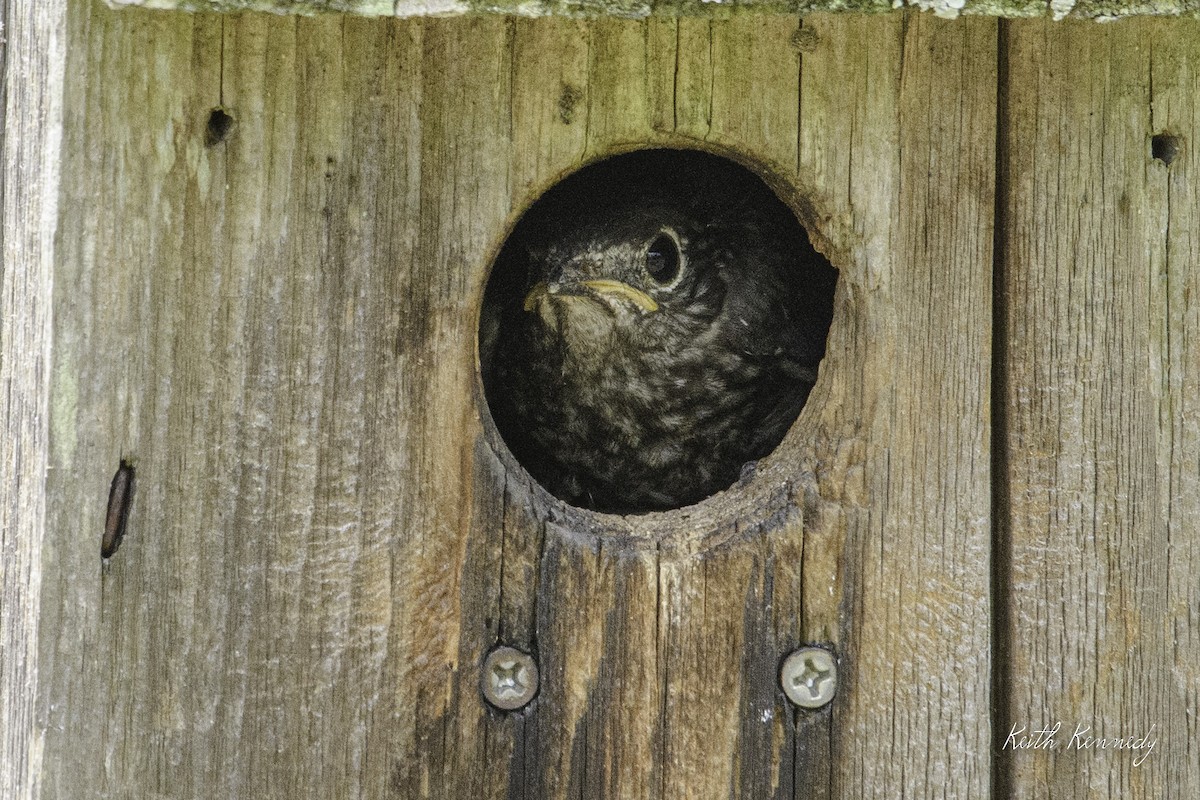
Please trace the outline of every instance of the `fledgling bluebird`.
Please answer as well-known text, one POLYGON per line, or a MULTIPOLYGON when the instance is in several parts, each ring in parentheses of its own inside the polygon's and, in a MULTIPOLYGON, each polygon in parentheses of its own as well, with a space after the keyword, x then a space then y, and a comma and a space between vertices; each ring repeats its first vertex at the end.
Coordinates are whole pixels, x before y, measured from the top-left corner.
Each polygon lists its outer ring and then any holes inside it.
POLYGON ((648 150, 612 158, 578 171, 542 196, 520 220, 497 259, 485 301, 481 346, 486 397, 499 433, 518 460, 550 493, 574 505, 607 512, 636 513, 680 507, 702 500, 736 481, 745 465, 772 452, 796 418, 814 383, 830 323, 836 271, 815 251, 792 211, 754 174, 727 159, 694 151, 648 150))

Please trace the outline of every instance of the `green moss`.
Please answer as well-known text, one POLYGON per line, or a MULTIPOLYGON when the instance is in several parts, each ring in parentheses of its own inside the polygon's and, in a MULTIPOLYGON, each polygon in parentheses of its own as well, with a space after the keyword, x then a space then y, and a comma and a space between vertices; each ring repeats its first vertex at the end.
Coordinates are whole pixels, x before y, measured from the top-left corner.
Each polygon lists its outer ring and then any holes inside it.
MULTIPOLYGON (((264 11, 272 13, 306 16, 331 13, 341 13, 365 16, 391 16, 396 12, 395 4, 389 0, 105 0, 112 6, 129 5, 157 9, 193 12, 219 12, 264 11)), ((401 0, 402 6, 408 0, 401 0)))

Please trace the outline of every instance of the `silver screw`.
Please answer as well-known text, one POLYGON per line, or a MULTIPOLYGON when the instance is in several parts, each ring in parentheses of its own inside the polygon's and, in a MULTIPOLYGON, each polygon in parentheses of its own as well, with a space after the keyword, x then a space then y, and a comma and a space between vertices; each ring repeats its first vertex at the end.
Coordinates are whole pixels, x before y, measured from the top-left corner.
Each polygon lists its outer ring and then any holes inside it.
POLYGON ((781 685, 788 698, 797 706, 808 709, 818 709, 828 704, 835 696, 837 685, 837 667, 831 652, 821 647, 803 647, 791 653, 785 660, 781 669, 781 685))
POLYGON ((511 646, 500 646, 490 652, 484 663, 481 679, 481 688, 486 701, 498 709, 509 711, 520 709, 530 702, 537 692, 539 681, 538 667, 531 656, 511 646))

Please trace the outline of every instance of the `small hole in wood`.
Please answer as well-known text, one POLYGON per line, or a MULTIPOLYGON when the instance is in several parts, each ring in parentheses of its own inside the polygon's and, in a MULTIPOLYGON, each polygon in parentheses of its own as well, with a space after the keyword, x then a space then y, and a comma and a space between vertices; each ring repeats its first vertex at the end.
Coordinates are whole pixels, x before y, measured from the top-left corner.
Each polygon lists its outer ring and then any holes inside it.
POLYGON ((230 134, 236 122, 224 107, 216 107, 210 111, 205 131, 205 145, 211 147, 224 141, 230 134))
POLYGON ((1151 151, 1152 157, 1168 166, 1175 160, 1182 148, 1182 138, 1176 135, 1164 132, 1153 136, 1151 140, 1151 151))
POLYGON ((572 124, 578 107, 584 96, 582 90, 575 86, 562 81, 558 103, 558 113, 560 121, 566 125, 572 124))
POLYGON ((752 463, 774 451, 796 419, 814 383, 830 325, 837 272, 814 248, 793 211, 752 171, 728 159, 700 151, 655 149, 616 156, 578 170, 545 193, 523 214, 497 256, 485 294, 480 326, 480 358, 486 400, 499 434, 518 462, 551 494, 575 506, 611 513, 640 513, 678 508, 698 502, 752 474, 752 463))

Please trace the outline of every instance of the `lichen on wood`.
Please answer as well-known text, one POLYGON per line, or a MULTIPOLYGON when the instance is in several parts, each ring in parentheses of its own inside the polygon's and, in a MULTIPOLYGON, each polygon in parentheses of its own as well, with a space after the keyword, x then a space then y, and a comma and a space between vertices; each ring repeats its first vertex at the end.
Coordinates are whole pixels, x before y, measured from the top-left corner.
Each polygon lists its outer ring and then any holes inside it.
POLYGON ((745 12, 793 14, 820 12, 887 12, 910 6, 947 18, 969 15, 1015 18, 1048 17, 1058 20, 1070 17, 1105 21, 1132 16, 1200 16, 1200 0, 258 0, 105 0, 111 5, 194 11, 235 11, 254 10, 282 14, 310 15, 336 13, 370 16, 418 17, 481 14, 503 14, 527 17, 558 16, 581 18, 699 17, 721 19, 745 12))

